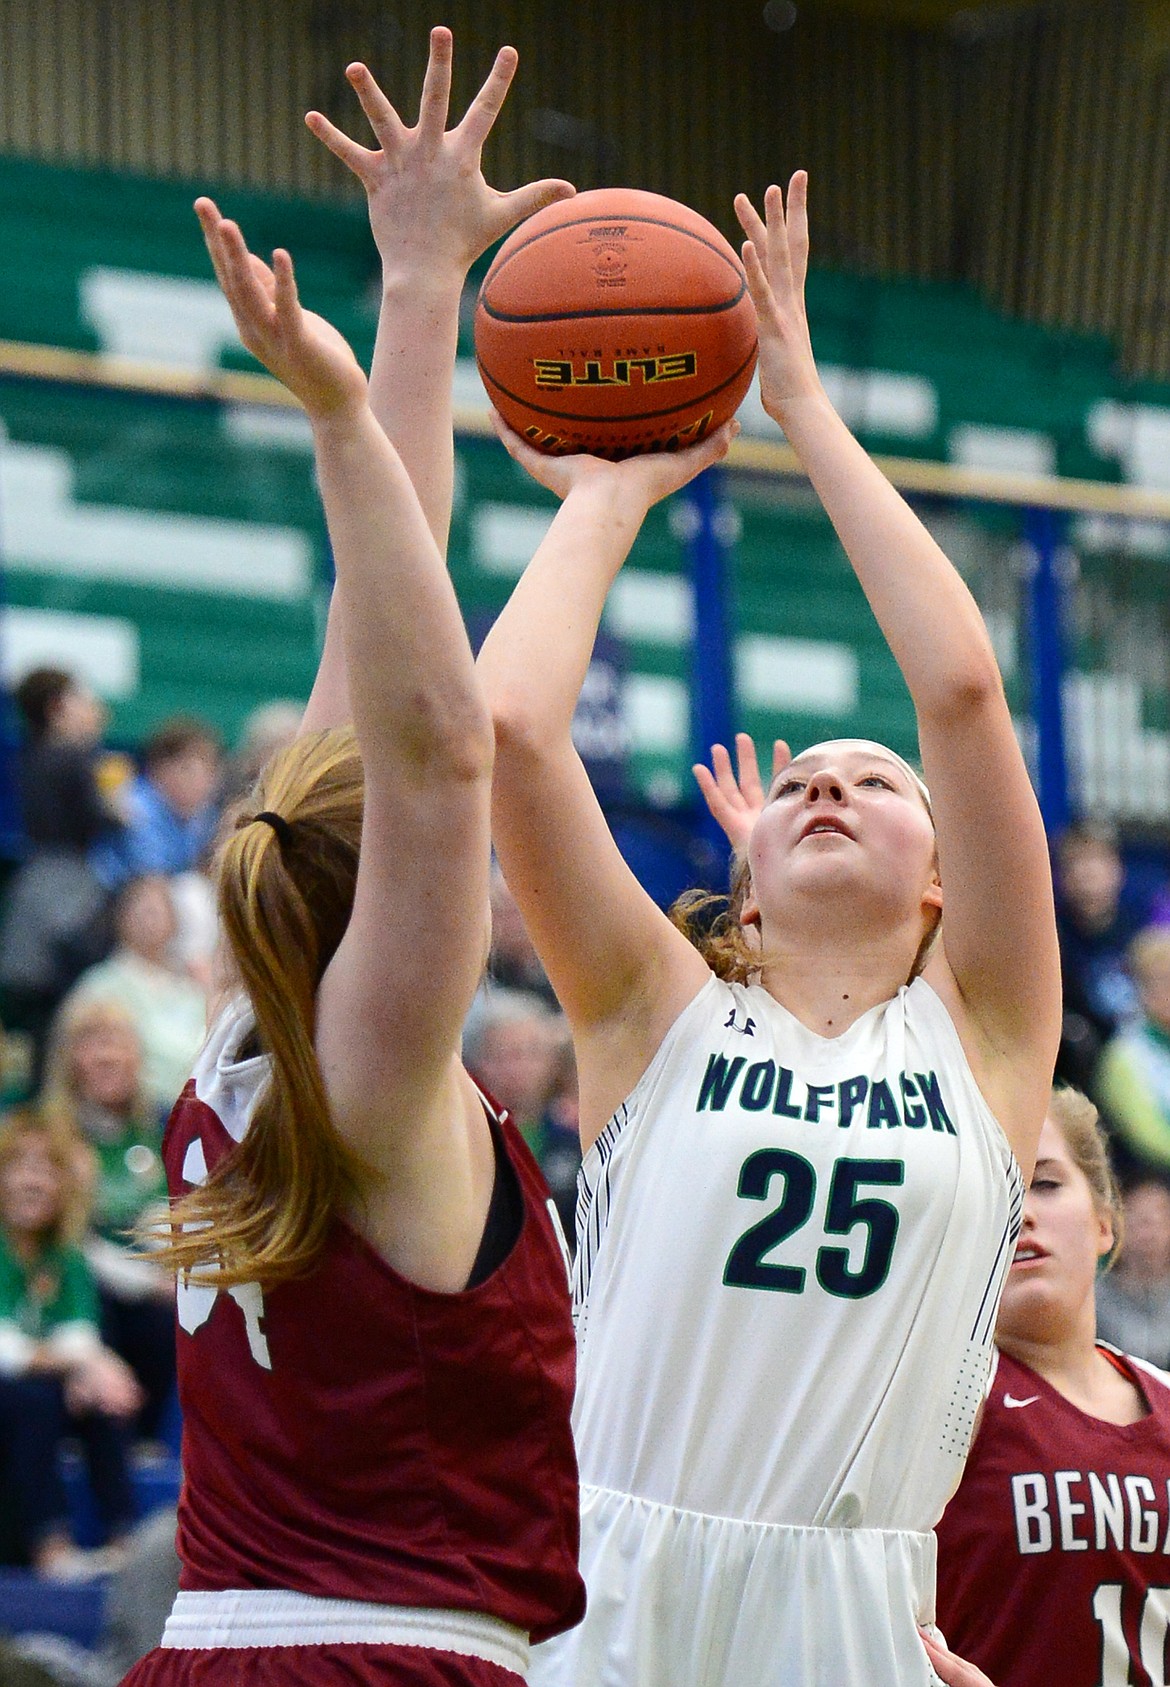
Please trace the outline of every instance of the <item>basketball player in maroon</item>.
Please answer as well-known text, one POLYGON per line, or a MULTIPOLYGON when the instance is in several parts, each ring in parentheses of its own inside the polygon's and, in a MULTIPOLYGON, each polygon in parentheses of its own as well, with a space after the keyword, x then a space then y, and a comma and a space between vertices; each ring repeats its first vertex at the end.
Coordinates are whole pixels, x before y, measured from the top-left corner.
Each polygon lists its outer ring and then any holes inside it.
POLYGON ((981 1425, 961 1483, 938 1527, 938 1622, 951 1648, 1002 1687, 1160 1687, 1167 1682, 1167 1642, 1170 1623, 1170 1376, 1095 1342, 1094 1281, 1099 1261, 1114 1250, 1119 1206, 1094 1108, 1074 1091, 1057 1091, 1043 1132, 1020 1237, 997 1323, 998 1363, 981 1425))
POLYGON ((459 129, 445 131, 451 36, 435 31, 418 127, 408 131, 365 75, 350 73, 384 133, 378 203, 396 229, 392 356, 381 364, 382 427, 370 409, 365 378, 340 334, 300 308, 287 252, 264 265, 208 199, 197 206, 213 262, 246 346, 299 397, 309 416, 339 578, 325 654, 299 739, 270 763, 220 855, 220 903, 231 975, 203 1052, 170 1121, 164 1149, 175 1221, 162 1256, 177 1270, 185 1483, 180 1508, 181 1589, 161 1644, 128 1675, 133 1687, 229 1683, 236 1687, 388 1682, 400 1687, 519 1687, 530 1642, 578 1621, 585 1601, 577 1569, 577 1477, 569 1422, 574 1366, 564 1253, 541 1178, 512 1124, 487 1105, 460 1063, 460 1030, 487 952, 491 727, 441 553, 450 503, 449 367, 460 286, 478 250, 549 193, 546 183, 506 201, 484 185, 477 156, 515 68, 506 49, 459 129), (412 452, 426 449, 429 471, 412 484, 412 452), (433 463, 445 416, 447 476, 433 463), (407 379, 414 358, 428 368, 425 384, 407 379))

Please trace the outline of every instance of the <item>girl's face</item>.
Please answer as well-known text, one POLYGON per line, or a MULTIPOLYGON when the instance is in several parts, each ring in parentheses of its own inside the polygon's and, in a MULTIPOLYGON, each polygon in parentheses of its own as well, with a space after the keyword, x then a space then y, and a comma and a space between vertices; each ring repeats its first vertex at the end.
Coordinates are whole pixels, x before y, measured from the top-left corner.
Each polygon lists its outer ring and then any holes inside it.
POLYGON ((1024 1203, 1022 1228, 1000 1308, 998 1337, 1040 1342, 1058 1339, 1070 1331, 1092 1302, 1099 1259, 1113 1246, 1111 1217, 1099 1210, 1091 1185, 1074 1159, 1058 1126, 1049 1118, 1042 1128, 1035 1171, 1024 1203))
POLYGON ((859 895, 890 907, 914 905, 924 910, 941 907, 941 889, 935 868, 935 829, 919 790, 904 767, 881 747, 845 741, 818 746, 794 759, 773 782, 751 836, 748 852, 753 888, 744 916, 746 924, 790 904, 794 894, 818 897, 859 895))
POLYGON ((47 1230, 59 1219, 63 1195, 62 1172, 45 1146, 31 1136, 26 1136, 15 1145, 0 1173, 0 1215, 7 1230, 35 1236, 47 1230))
POLYGON ((73 1045, 71 1063, 73 1083, 78 1099, 115 1112, 130 1107, 135 1100, 140 1080, 141 1057, 137 1039, 129 1028, 97 1025, 78 1033, 73 1045))

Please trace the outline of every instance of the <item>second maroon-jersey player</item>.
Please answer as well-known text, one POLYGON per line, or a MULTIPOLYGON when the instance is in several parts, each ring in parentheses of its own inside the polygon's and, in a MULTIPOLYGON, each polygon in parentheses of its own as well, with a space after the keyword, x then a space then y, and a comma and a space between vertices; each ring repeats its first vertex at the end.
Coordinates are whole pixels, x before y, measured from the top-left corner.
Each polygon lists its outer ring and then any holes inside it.
POLYGON ((1002 1687, 1166 1687, 1170 1620, 1170 1376, 1095 1342, 1094 1282, 1099 1259, 1113 1249, 1116 1197, 1095 1113, 1082 1096, 1058 1092, 1046 1125, 997 1331, 1000 1356, 981 1425, 961 1483, 939 1526, 938 1621, 951 1648, 1002 1687))

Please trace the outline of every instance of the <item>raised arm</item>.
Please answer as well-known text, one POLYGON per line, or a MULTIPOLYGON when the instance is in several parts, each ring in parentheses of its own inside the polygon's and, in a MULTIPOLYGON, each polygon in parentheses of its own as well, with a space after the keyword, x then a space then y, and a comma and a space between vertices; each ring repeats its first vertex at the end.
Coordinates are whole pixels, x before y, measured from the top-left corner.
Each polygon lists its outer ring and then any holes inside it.
POLYGON ((917 715, 921 753, 936 820, 944 906, 942 946, 927 975, 947 999, 982 1087, 1027 1171, 1045 1110, 1060 1025, 1059 969, 1048 853, 1041 818, 1014 731, 995 658, 979 610, 961 578, 901 496, 883 476, 835 413, 817 377, 804 309, 808 240, 805 174, 792 178, 786 211, 780 188, 767 189, 765 224, 742 194, 735 205, 745 232, 744 262, 760 321, 761 388, 765 407, 783 429, 832 521, 910 690, 917 715))
POLYGON ((573 1030, 580 1078, 582 1139, 587 1147, 644 1070, 668 1026, 708 977, 707 966, 640 886, 617 849, 571 737, 572 719, 609 589, 628 553, 649 507, 727 452, 730 427, 688 451, 609 464, 587 456, 542 457, 501 426, 501 436, 518 462, 565 501, 480 651, 478 666, 496 729, 496 768, 493 789, 493 839, 503 870, 573 1030))
POLYGON ((371 226, 382 264, 382 299, 370 384, 371 409, 400 453, 440 550, 445 551, 451 508, 453 469, 451 376, 456 352, 460 301, 469 268, 485 249, 541 207, 575 192, 565 180, 545 179, 504 194, 488 186, 479 167, 482 148, 502 107, 518 63, 514 48, 501 47, 488 77, 458 125, 447 130, 453 46, 450 29, 431 30, 429 57, 416 126, 406 126, 365 65, 352 63, 346 71, 378 144, 373 150, 355 143, 317 112, 307 114, 308 127, 358 177, 367 192, 371 226))
MULTIPOLYGON (((468 269, 484 249, 535 209, 575 191, 566 181, 544 180, 503 195, 488 187, 478 166, 482 147, 504 102, 518 60, 513 48, 502 48, 485 83, 458 127, 447 131, 453 37, 445 27, 431 31, 429 59, 416 127, 407 128, 365 65, 353 63, 346 70, 379 145, 374 150, 355 143, 315 110, 306 115, 307 126, 360 179, 368 195, 371 223, 382 265, 382 299, 370 384, 370 408, 395 446, 414 485, 437 546, 445 552, 453 486, 452 383, 461 296, 468 269)), ((301 731, 345 724, 351 716, 338 602, 332 602, 320 664, 301 731)))
POLYGON ((337 562, 339 622, 366 782, 362 840, 352 917, 318 990, 316 1044, 337 1128, 363 1161, 429 1216, 456 1209, 469 1181, 467 1090, 458 1060, 460 1030, 486 952, 492 735, 457 602, 413 488, 395 451, 367 407, 365 378, 340 334, 299 307, 289 255, 275 252, 271 269, 248 253, 238 228, 203 199, 197 205, 212 259, 246 345, 303 403, 313 426, 319 480, 337 562), (425 934, 425 977, 419 977, 420 934, 425 934))

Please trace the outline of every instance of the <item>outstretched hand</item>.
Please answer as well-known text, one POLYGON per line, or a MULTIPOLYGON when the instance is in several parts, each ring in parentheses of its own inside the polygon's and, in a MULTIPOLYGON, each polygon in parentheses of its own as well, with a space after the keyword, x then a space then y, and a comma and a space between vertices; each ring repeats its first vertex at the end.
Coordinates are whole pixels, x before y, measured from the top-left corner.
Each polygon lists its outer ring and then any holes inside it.
POLYGON ((782 424, 785 407, 796 399, 816 394, 820 388, 808 327, 804 294, 808 263, 807 172, 797 171, 789 183, 787 206, 781 188, 772 184, 765 193, 765 221, 745 194, 736 195, 734 207, 747 239, 741 249, 749 290, 756 308, 759 332, 759 362, 761 397, 766 411, 782 424))
POLYGON ((519 59, 513 47, 502 47, 486 80, 459 124, 447 130, 453 44, 451 30, 438 26, 431 31, 429 56, 416 126, 406 126, 364 63, 351 63, 346 72, 379 144, 374 150, 357 144, 317 111, 307 113, 306 125, 361 181, 367 192, 373 233, 387 274, 405 273, 463 277, 478 255, 522 220, 544 206, 575 194, 572 184, 558 179, 543 179, 504 194, 487 185, 480 166, 482 148, 503 105, 519 59))
POLYGON ((537 481, 563 500, 576 488, 587 483, 604 484, 628 496, 633 503, 640 504, 642 515, 654 504, 682 488, 705 469, 722 460, 740 429, 738 422, 729 421, 701 442, 678 450, 648 453, 614 462, 584 453, 552 455, 536 451, 493 410, 491 416, 493 427, 512 457, 537 481))
POLYGON ((933 1668, 940 1679, 949 1687, 995 1687, 988 1677, 978 1668, 954 1654, 947 1647, 920 1628, 919 1632, 933 1668))
MULTIPOLYGON (((724 832, 737 856, 745 850, 753 827, 764 805, 765 793, 760 774, 754 742, 748 734, 740 732, 736 734, 736 772, 732 768, 731 757, 722 743, 711 746, 711 769, 701 763, 695 764, 692 770, 710 813, 724 832)), ((773 743, 772 780, 776 778, 792 759, 788 743, 777 738, 773 743)))
POLYGON ((303 309, 299 302, 291 257, 283 248, 274 252, 271 266, 249 251, 237 223, 224 218, 212 200, 203 196, 194 204, 218 281, 232 311, 243 345, 301 401, 311 418, 318 421, 350 405, 365 403, 366 378, 345 338, 324 319, 303 309))

